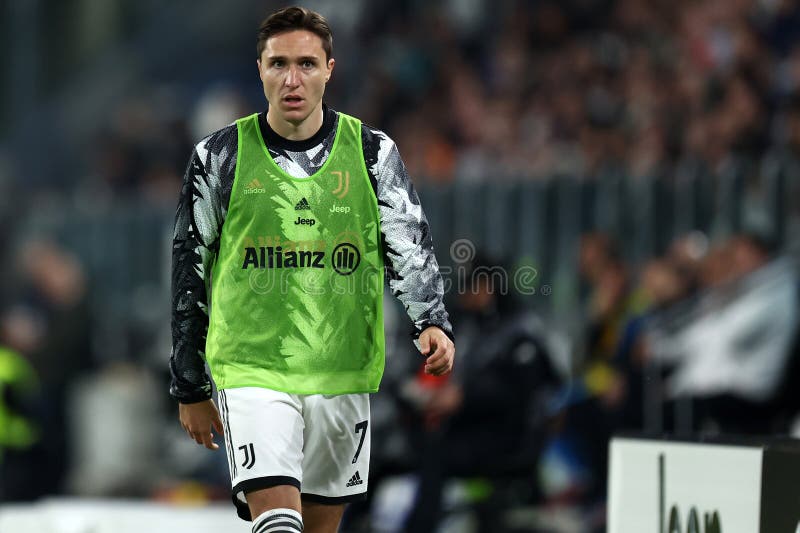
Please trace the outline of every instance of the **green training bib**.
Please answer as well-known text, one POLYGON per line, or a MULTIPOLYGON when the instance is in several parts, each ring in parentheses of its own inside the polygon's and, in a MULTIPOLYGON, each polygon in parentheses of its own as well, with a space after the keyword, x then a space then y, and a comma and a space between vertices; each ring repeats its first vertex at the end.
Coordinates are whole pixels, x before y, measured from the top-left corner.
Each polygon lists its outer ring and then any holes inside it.
POLYGON ((227 215, 221 234, 219 254, 212 273, 210 319, 206 350, 207 361, 218 389, 257 386, 297 394, 339 394, 377 391, 384 369, 383 294, 384 275, 377 201, 367 173, 361 143, 361 122, 340 112, 334 145, 324 165, 309 178, 294 178, 279 168, 267 151, 255 114, 237 121, 238 135, 237 167, 227 215))

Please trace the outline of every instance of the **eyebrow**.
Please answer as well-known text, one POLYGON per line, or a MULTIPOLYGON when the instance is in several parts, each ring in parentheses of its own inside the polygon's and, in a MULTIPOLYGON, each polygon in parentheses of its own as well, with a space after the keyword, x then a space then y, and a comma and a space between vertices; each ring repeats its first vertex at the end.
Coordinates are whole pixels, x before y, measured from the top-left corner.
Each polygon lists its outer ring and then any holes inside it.
MULTIPOLYGON (((319 58, 315 56, 301 56, 296 59, 299 62, 309 61, 314 62, 318 62, 319 58)), ((289 59, 283 55, 274 55, 272 56, 268 56, 267 60, 271 61, 280 60, 286 61, 289 59)))

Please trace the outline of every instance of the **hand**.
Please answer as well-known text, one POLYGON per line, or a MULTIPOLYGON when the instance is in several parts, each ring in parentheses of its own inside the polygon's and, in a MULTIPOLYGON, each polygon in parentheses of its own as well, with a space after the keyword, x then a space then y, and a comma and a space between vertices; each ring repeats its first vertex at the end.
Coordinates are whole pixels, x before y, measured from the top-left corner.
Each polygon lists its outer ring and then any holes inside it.
POLYGON ((211 450, 215 450, 219 449, 219 445, 214 443, 211 428, 212 426, 220 436, 224 433, 223 426, 219 413, 212 399, 200 402, 188 404, 179 403, 179 418, 182 426, 190 437, 200 444, 211 450))
POLYGON ((444 375, 452 371, 455 353, 455 347, 453 343, 445 334, 441 329, 435 326, 430 326, 423 331, 419 338, 420 350, 423 356, 427 356, 425 369, 425 373, 437 376, 444 375))

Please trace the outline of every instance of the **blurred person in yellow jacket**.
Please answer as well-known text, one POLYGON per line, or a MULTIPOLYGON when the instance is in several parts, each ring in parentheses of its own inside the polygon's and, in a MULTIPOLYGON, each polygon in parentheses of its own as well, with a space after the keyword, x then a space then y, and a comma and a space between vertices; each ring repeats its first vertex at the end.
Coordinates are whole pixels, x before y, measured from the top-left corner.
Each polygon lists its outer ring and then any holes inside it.
POLYGON ((39 430, 33 419, 26 414, 38 395, 39 381, 34 369, 26 359, 12 350, 0 346, 0 472, 0 501, 28 499, 25 478, 33 477, 25 475, 28 453, 39 440, 39 430))

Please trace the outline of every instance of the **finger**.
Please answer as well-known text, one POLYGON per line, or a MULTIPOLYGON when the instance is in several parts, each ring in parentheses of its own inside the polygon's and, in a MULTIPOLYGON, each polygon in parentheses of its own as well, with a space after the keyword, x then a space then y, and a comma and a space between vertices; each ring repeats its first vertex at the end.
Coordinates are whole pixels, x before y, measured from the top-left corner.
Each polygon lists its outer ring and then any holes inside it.
POLYGON ((449 365, 447 360, 443 360, 434 365, 427 365, 425 370, 429 374, 436 375, 440 375, 446 371, 449 365))
POLYGON ((437 367, 443 359, 452 359, 454 355, 454 348, 452 344, 447 339, 438 345, 436 352, 429 357, 426 361, 426 365, 433 367, 437 367))
POLYGON ((213 441, 213 436, 210 431, 202 434, 202 444, 208 449, 212 450, 216 450, 220 447, 213 441))
POLYGON ((444 366, 438 369, 432 371, 433 376, 443 376, 451 372, 453 366, 447 365, 444 366))
POLYGON ((420 350, 423 355, 428 355, 428 354, 430 350, 430 340, 428 335, 422 335, 424 336, 420 336, 419 340, 420 346, 420 350))
POLYGON ((439 377, 440 376, 446 375, 450 370, 449 366, 446 365, 444 366, 432 369, 429 372, 429 374, 439 377))
POLYGON ((452 356, 448 353, 442 360, 435 365, 430 366, 430 373, 438 376, 443 375, 451 371, 453 364, 453 360, 452 356))
POLYGON ((219 435, 224 435, 224 427, 220 417, 217 414, 212 421, 212 425, 219 435))
POLYGON ((434 366, 438 365, 441 360, 446 357, 447 353, 447 348, 443 345, 438 345, 435 350, 426 360, 426 364, 430 366, 434 366))
POLYGON ((451 372, 452 372, 453 367, 452 363, 449 363, 446 367, 441 370, 439 375, 445 375, 450 373, 451 372))
POLYGON ((440 366, 449 359, 449 355, 447 349, 438 350, 426 360, 426 366, 436 368, 440 366))

